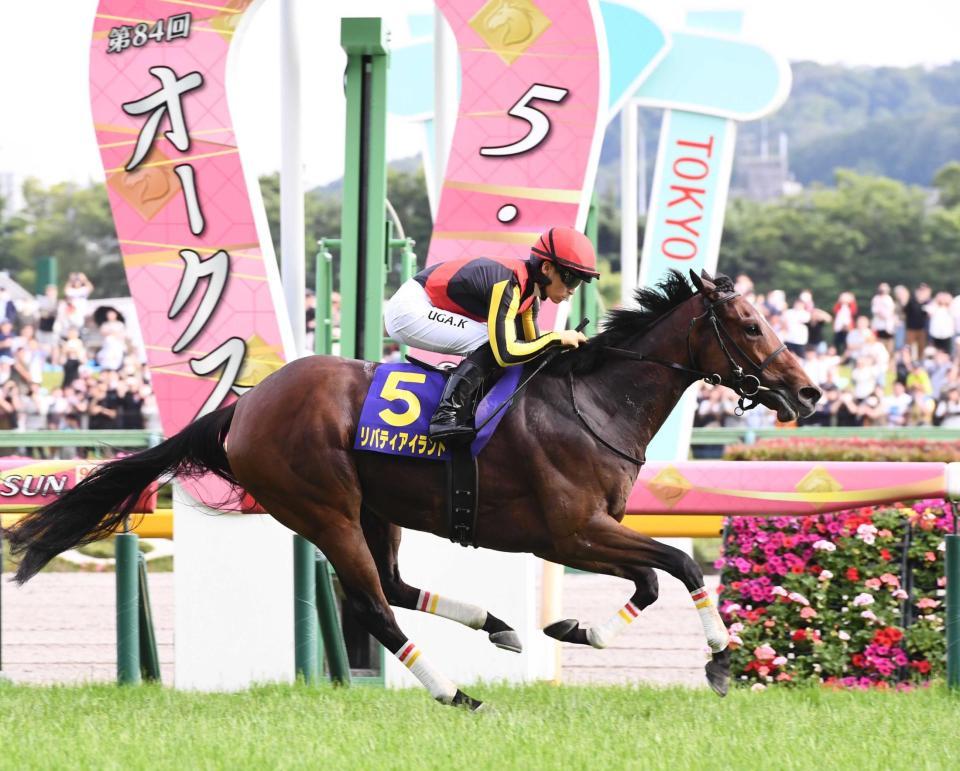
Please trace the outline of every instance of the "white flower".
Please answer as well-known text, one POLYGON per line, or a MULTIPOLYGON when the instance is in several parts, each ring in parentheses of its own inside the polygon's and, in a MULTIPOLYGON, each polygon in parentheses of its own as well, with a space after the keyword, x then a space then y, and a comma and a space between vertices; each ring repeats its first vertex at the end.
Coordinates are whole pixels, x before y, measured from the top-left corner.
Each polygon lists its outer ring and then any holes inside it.
POLYGON ((870 605, 874 603, 874 599, 871 594, 865 593, 861 593, 854 598, 853 603, 854 606, 866 606, 870 605))
POLYGON ((771 591, 773 595, 782 596, 788 596, 788 592, 781 586, 774 586, 771 591))
POLYGON ((909 596, 907 592, 902 589, 897 588, 892 594, 895 599, 902 600, 907 599, 909 596))
POLYGON ((878 531, 877 528, 872 525, 864 523, 858 526, 857 531, 857 537, 861 539, 865 543, 869 545, 874 544, 876 535, 878 531))
POLYGON ((773 665, 780 667, 787 663, 787 658, 781 655, 776 657, 773 661, 773 665))
POLYGON ((761 683, 754 683, 751 687, 751 691, 758 692, 766 690, 766 686, 761 683))
POLYGON ((802 595, 796 592, 791 592, 787 595, 788 599, 806 606, 809 606, 809 601, 802 595))
POLYGON ((850 635, 841 629, 838 633, 838 638, 841 640, 846 641, 850 640, 850 635))
POLYGON ((870 610, 866 610, 861 613, 861 617, 862 617, 868 620, 876 621, 877 619, 876 615, 870 610))
POLYGON ((937 547, 937 551, 945 552, 945 541, 941 541, 937 547))
POLYGON ((819 540, 813 544, 813 549, 818 550, 822 550, 830 552, 836 551, 836 545, 830 541, 824 540, 819 540))
POLYGON ((822 570, 818 578, 821 581, 828 581, 833 578, 834 574, 828 570, 822 570))
POLYGON ((737 634, 743 630, 744 626, 742 622, 735 622, 728 627, 728 631, 732 634, 737 634))

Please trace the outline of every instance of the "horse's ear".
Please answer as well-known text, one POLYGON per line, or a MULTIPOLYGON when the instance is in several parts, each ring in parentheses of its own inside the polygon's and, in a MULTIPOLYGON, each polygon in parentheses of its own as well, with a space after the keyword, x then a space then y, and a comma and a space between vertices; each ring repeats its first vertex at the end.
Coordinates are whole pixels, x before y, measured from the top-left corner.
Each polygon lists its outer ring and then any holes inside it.
POLYGON ((716 287, 710 275, 704 270, 698 276, 691 268, 690 275, 694 287, 701 293, 707 295, 715 291, 716 287))

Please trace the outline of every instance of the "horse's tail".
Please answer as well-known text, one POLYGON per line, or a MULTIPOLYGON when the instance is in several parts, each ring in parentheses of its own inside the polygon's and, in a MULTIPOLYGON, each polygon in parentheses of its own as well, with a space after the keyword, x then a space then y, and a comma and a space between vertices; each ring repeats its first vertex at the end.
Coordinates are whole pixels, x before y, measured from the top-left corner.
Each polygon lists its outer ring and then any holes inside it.
POLYGON ((235 403, 198 419, 178 433, 155 447, 104 463, 85 479, 51 503, 28 514, 4 534, 10 539, 12 555, 23 555, 14 579, 22 585, 56 556, 66 550, 98 540, 111 533, 133 510, 145 489, 161 476, 200 476, 210 471, 233 485, 238 484, 230 469, 223 443, 234 414, 235 403))

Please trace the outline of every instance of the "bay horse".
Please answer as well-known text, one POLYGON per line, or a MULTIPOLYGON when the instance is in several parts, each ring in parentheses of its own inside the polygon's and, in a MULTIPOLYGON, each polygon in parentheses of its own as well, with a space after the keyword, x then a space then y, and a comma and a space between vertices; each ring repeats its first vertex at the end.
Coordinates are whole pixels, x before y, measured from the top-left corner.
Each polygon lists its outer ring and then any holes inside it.
MULTIPOLYGON (((730 674, 727 630, 705 589, 701 569, 686 553, 621 525, 626 503, 643 461, 645 448, 689 385, 702 378, 734 389, 747 409, 760 402, 786 421, 811 413, 821 394, 754 307, 737 293, 728 277, 691 274, 692 286, 682 274, 672 270, 657 287, 636 290, 637 305, 607 313, 602 331, 587 342, 552 359, 518 397, 479 459, 480 504, 475 536, 479 546, 509 552, 526 552, 573 568, 626 578, 635 584, 631 599, 607 623, 589 628, 570 618, 551 624, 543 631, 562 641, 603 647, 658 596, 657 567, 684 583, 698 611, 713 655, 706 666, 707 681, 720 696, 727 692, 730 674)), ((512 628, 486 610, 406 585, 396 563, 402 527, 448 537, 443 463, 353 450, 358 417, 377 364, 318 355, 290 362, 231 405, 201 417, 156 447, 103 464, 93 474, 52 503, 29 514, 6 533, 16 554, 23 555, 15 579, 22 584, 62 551, 106 536, 130 514, 141 492, 156 478, 213 473, 246 491, 275 518, 319 547, 334 566, 349 604, 369 633, 406 664, 438 701, 475 709, 481 706, 430 664, 399 627, 390 606, 433 612, 487 633, 495 646, 520 651, 520 640, 512 628)))

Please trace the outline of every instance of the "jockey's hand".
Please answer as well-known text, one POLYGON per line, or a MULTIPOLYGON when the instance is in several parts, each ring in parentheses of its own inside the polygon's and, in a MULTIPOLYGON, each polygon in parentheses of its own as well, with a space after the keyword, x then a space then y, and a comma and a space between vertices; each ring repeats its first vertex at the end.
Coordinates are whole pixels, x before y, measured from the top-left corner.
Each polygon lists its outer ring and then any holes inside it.
POLYGON ((582 332, 575 330, 564 330, 559 333, 561 342, 564 347, 570 347, 574 348, 578 347, 580 343, 588 341, 586 337, 582 332))

